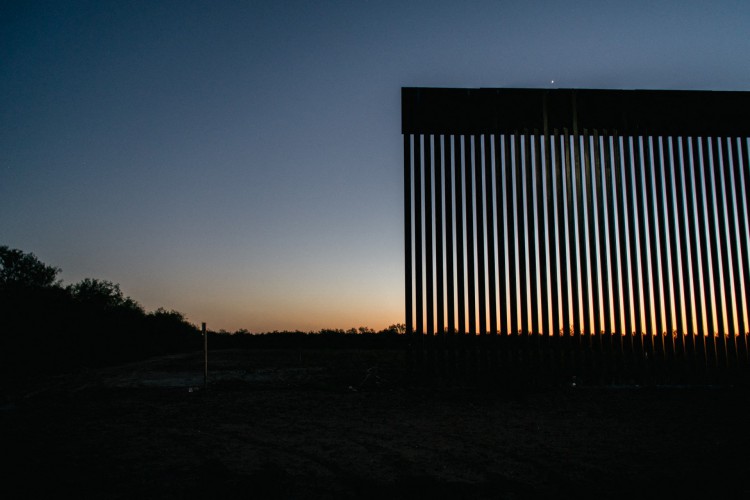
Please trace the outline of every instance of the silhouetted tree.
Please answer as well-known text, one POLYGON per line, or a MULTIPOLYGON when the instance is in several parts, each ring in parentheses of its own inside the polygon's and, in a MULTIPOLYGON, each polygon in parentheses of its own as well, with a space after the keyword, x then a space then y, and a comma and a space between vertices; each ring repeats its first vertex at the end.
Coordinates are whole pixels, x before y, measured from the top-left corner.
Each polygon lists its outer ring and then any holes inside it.
POLYGON ((323 328, 325 329, 321 329, 319 333, 325 335, 342 335, 346 333, 343 329, 337 329, 323 328))
POLYGON ((379 332, 377 333, 388 334, 403 334, 407 331, 404 323, 398 323, 396 324, 392 324, 387 327, 379 332))
POLYGON ((184 314, 178 311, 174 310, 168 310, 162 307, 159 307, 150 315, 163 321, 169 321, 178 323, 186 321, 184 314))
POLYGON ((0 246, 0 286, 47 287, 58 285, 57 275, 61 272, 60 268, 49 266, 43 263, 32 253, 25 253, 17 249, 11 249, 7 246, 0 246))
POLYGON ((122 308, 122 309, 143 311, 142 307, 136 301, 129 297, 125 297, 121 290, 119 285, 110 281, 88 278, 86 278, 81 281, 73 285, 69 285, 67 289, 73 298, 88 305, 107 309, 122 308))
POLYGON ((139 359, 149 356, 200 347, 200 335, 196 327, 190 324, 180 312, 161 309, 147 315, 142 306, 122 292, 119 285, 110 281, 88 278, 64 288, 57 278, 60 269, 41 262, 32 254, 0 245, 0 316, 2 323, 0 330, 0 370, 47 371, 59 371, 139 359))

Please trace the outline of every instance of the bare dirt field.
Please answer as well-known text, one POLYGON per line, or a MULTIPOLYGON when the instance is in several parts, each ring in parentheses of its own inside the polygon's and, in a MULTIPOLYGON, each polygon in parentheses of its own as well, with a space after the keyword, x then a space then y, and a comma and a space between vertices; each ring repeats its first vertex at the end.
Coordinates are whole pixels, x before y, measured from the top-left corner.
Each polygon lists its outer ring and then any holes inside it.
POLYGON ((4 498, 41 498, 68 494, 75 498, 641 498, 750 498, 750 439, 748 432, 750 389, 739 387, 561 387, 531 390, 497 389, 452 383, 415 383, 406 372, 403 351, 380 351, 328 350, 229 350, 210 353, 210 386, 203 388, 202 353, 168 356, 122 366, 63 376, 3 380, 0 418, 4 465, 2 469, 4 498))

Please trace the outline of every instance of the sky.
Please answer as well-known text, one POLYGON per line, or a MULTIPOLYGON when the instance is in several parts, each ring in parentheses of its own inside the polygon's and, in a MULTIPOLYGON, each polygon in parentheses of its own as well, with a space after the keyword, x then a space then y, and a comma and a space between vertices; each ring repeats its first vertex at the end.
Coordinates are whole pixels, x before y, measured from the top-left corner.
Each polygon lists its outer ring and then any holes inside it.
POLYGON ((367 326, 378 329, 404 321, 403 158, 400 124, 400 88, 405 86, 736 90, 750 90, 750 3, 745 1, 322 1, 97 1, 0 2, 0 244, 34 253, 43 262, 63 268, 60 276, 67 285, 88 277, 112 280, 149 311, 161 307, 182 311, 192 323, 206 322, 211 329, 263 331, 367 326))

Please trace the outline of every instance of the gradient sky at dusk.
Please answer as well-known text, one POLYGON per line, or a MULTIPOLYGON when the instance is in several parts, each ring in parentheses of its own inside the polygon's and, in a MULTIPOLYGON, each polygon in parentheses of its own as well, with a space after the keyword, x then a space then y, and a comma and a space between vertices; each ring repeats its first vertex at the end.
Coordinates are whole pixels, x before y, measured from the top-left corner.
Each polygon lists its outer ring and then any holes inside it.
POLYGON ((403 159, 400 129, 400 87, 406 86, 750 90, 750 3, 745 1, 543 1, 391 2, 387 1, 95 2, 5 2, 0 9, 0 244, 35 253, 43 262, 61 267, 66 284, 89 276, 114 281, 149 310, 162 306, 184 312, 192 323, 206 321, 212 329, 251 330, 343 328, 365 325, 378 329, 403 320, 403 159))

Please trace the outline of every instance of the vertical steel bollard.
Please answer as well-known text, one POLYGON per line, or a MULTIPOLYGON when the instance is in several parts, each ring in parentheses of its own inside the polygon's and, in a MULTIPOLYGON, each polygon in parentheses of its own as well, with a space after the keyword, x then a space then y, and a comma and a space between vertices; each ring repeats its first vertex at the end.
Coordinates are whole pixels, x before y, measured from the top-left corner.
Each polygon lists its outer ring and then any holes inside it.
POLYGON ((208 390, 207 389, 208 375, 208 358, 207 341, 207 337, 206 324, 204 321, 201 325, 201 328, 204 341, 204 389, 208 390))

